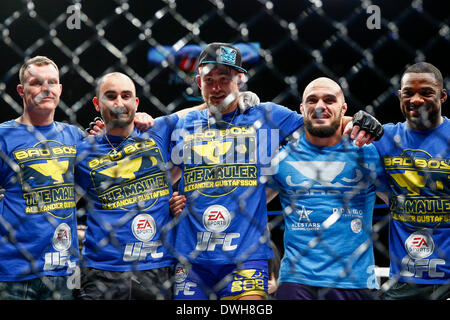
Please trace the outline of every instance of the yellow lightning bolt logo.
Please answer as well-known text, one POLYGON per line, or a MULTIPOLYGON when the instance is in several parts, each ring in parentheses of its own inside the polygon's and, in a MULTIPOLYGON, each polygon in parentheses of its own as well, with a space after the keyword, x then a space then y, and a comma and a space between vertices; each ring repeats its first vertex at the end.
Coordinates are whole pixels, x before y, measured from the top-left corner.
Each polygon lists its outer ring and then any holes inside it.
POLYGON ((400 174, 391 174, 392 178, 396 181, 398 185, 402 187, 406 187, 410 193, 410 194, 415 195, 419 195, 420 191, 419 190, 420 187, 424 187, 426 183, 426 178, 418 174, 418 172, 414 171, 405 170, 405 172, 400 174))
POLYGON ((55 160, 48 160, 48 161, 44 163, 32 164, 28 166, 30 167, 38 172, 44 176, 50 176, 54 181, 55 179, 55 184, 65 183, 64 182, 63 173, 64 175, 67 171, 69 166, 69 161, 61 161, 59 162, 55 160))
POLYGON ((232 145, 232 141, 223 142, 217 141, 210 141, 206 144, 192 146, 192 149, 198 154, 207 159, 213 164, 218 164, 221 156, 228 152, 232 145))
POLYGON ((260 272, 256 273, 256 269, 246 269, 242 270, 234 271, 234 278, 237 279, 241 280, 242 279, 249 279, 260 276, 260 272))
MULTIPOLYGON (((98 172, 109 177, 114 178, 122 178, 127 180, 131 180, 136 178, 135 173, 141 168, 142 162, 142 157, 131 159, 124 159, 117 161, 115 165, 98 172)), ((157 159, 151 155, 150 159, 153 165, 157 165, 157 159)))

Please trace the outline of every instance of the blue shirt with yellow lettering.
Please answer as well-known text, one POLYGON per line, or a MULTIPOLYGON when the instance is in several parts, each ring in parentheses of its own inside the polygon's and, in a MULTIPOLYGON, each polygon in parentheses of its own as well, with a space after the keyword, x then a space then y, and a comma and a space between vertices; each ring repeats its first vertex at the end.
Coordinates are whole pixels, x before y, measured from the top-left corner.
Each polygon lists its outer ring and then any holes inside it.
POLYGON ((179 186, 179 192, 187 197, 187 201, 177 228, 175 246, 177 253, 192 262, 206 264, 234 264, 244 261, 272 258, 273 253, 268 243, 267 214, 264 175, 269 171, 272 157, 283 139, 303 124, 303 117, 296 112, 272 103, 264 103, 242 113, 238 110, 225 114, 218 120, 211 116, 209 110, 195 111, 191 112, 180 120, 172 136, 173 148, 171 152, 173 163, 182 168, 182 176, 179 186))
POLYGON ((87 222, 86 237, 83 248, 83 266, 112 271, 146 270, 173 265, 173 258, 171 251, 173 245, 171 219, 168 203, 172 193, 172 188, 169 180, 167 163, 171 159, 168 152, 170 137, 178 117, 176 114, 155 119, 154 127, 143 133, 134 128, 133 133, 127 138, 108 135, 108 141, 104 135, 86 138, 79 146, 75 177, 76 184, 84 190, 87 210, 87 222))
POLYGON ((24 125, 12 120, 0 124, 0 184, 6 189, 4 197, 0 202, 0 281, 22 281, 47 275, 52 276, 64 276, 72 273, 78 262, 78 243, 73 172, 77 149, 77 143, 83 138, 83 133, 79 128, 64 123, 54 122, 47 126, 32 126, 24 125))
POLYGON ((445 116, 443 123, 437 127, 432 129, 422 131, 410 129, 406 122, 395 124, 384 125, 385 132, 380 141, 374 143, 383 160, 385 170, 389 180, 391 194, 390 199, 390 223, 389 228, 390 268, 390 277, 400 277, 398 281, 425 284, 441 284, 450 282, 450 185, 449 181, 450 173, 450 155, 449 151, 450 133, 450 122, 445 116))

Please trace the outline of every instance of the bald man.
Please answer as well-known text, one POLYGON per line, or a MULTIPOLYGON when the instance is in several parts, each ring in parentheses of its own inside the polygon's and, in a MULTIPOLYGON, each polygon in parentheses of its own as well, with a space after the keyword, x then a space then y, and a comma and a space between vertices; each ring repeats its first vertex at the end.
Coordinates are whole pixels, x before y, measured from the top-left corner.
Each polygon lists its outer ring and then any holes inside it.
POLYGON ((300 110, 304 118, 304 131, 298 131, 293 135, 294 139, 281 149, 275 159, 277 166, 276 174, 270 178, 269 186, 279 191, 285 221, 284 250, 279 279, 280 285, 276 294, 276 299, 326 300, 376 299, 378 286, 374 270, 375 264, 372 243, 372 217, 378 181, 377 177, 382 178, 382 166, 378 153, 373 145, 366 145, 360 148, 343 136, 343 118, 347 110, 347 106, 341 87, 329 78, 318 78, 310 83, 304 90, 300 110))
POLYGON ((93 100, 94 107, 101 115, 105 124, 104 134, 89 137, 79 144, 77 162, 75 169, 75 182, 87 199, 87 227, 83 251, 83 264, 80 295, 81 299, 171 299, 172 293, 169 279, 174 260, 169 248, 173 247, 172 239, 171 219, 168 203, 172 190, 168 174, 169 148, 171 133, 178 119, 189 111, 200 107, 188 108, 171 115, 157 118, 152 128, 144 132, 139 131, 135 126, 134 121, 139 102, 133 81, 125 74, 114 72, 104 76, 99 80, 93 100))

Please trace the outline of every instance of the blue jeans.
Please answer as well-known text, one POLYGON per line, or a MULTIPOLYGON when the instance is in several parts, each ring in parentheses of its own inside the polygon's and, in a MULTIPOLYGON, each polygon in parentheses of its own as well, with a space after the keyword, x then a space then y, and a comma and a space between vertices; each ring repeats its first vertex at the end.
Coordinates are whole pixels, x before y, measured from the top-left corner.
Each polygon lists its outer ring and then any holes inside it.
POLYGON ((68 277, 57 276, 59 277, 48 276, 24 281, 10 282, 0 282, 0 300, 73 300, 73 291, 67 284, 68 277))

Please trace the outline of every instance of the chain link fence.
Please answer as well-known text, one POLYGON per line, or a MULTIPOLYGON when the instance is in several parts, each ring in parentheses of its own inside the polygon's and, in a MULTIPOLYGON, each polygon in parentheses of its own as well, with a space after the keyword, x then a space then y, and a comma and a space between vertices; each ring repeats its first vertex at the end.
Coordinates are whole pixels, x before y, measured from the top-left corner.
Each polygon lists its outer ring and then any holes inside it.
MULTIPOLYGON (((337 80, 343 89, 350 115, 361 109, 373 114, 383 123, 404 121, 396 94, 399 87, 400 77, 406 66, 419 61, 426 61, 438 66, 444 77, 444 87, 449 88, 449 23, 450 2, 443 0, 385 1, 353 0, 340 1, 322 0, 267 1, 263 0, 151 0, 107 0, 83 1, 3 0, 0 12, 0 60, 0 103, 2 107, 2 122, 20 116, 23 110, 22 101, 16 90, 19 68, 26 59, 38 55, 49 56, 59 65, 63 91, 55 119, 68 122, 84 128, 98 115, 90 102, 95 95, 96 79, 109 72, 120 71, 131 77, 135 83, 140 101, 140 111, 147 112, 155 118, 201 103, 200 94, 194 80, 196 58, 202 45, 212 42, 229 42, 244 46, 244 66, 248 71, 248 80, 244 89, 257 93, 262 101, 271 101, 297 111, 305 86, 316 77, 324 76, 337 80)), ((375 260, 382 283, 386 280, 386 268, 389 264, 387 207, 377 200, 374 216, 374 238, 375 260)), ((271 237, 283 255, 282 237, 284 229, 279 201, 268 204, 271 237)), ((83 199, 78 205, 77 213, 82 227, 90 199, 83 199)), ((442 115, 449 116, 444 105, 442 115)))

